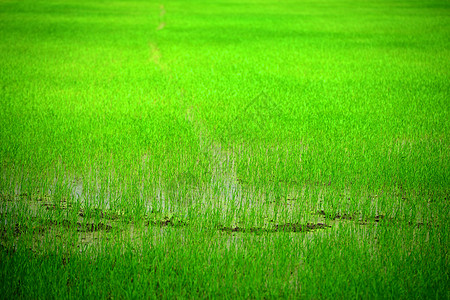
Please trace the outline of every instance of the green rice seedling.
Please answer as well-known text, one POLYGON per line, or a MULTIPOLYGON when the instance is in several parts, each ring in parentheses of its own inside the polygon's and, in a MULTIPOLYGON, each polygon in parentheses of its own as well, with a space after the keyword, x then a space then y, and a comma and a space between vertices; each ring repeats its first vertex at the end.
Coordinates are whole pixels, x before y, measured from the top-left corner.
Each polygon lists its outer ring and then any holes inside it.
POLYGON ((448 169, 449 163, 448 4, 432 0, 421 3, 385 0, 375 3, 340 1, 285 2, 252 0, 238 2, 174 1, 159 4, 143 1, 105 3, 93 0, 83 2, 37 1, 8 1, 0 4, 0 262, 0 292, 7 298, 228 298, 423 298, 448 296, 448 169))

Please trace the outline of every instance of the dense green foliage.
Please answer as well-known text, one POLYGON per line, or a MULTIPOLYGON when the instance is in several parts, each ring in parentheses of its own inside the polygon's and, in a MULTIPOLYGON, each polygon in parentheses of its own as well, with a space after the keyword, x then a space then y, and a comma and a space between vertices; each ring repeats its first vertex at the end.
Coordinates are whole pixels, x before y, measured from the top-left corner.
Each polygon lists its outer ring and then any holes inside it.
POLYGON ((1 215, 0 294, 6 298, 79 297, 172 297, 309 298, 406 298, 449 297, 449 242, 450 82, 450 4, 446 1, 357 1, 335 0, 288 1, 266 0, 172 1, 168 2, 126 1, 13 0, 0 2, 0 211, 1 215), (306 231, 306 224, 331 224, 329 228, 306 231))

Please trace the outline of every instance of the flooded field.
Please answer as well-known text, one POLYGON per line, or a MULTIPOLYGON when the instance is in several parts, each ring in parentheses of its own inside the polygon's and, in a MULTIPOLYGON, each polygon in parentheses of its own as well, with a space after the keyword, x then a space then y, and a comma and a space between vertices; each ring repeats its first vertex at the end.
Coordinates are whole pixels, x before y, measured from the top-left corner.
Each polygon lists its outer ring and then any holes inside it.
POLYGON ((444 299, 449 297, 450 125, 449 4, 438 0, 416 1, 291 1, 261 0, 173 1, 167 2, 137 1, 12 0, 0 2, 0 294, 2 298, 153 299, 195 298, 272 299, 345 299, 349 298, 444 299))

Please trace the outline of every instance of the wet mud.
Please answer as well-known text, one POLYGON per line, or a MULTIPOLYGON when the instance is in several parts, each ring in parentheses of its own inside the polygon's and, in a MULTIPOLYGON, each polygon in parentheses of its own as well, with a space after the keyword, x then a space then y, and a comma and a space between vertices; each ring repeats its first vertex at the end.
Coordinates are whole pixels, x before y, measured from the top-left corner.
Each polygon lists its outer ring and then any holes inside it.
MULTIPOLYGON (((21 194, 20 198, 26 198, 33 210, 47 212, 54 211, 64 213, 71 211, 75 218, 70 220, 65 218, 58 220, 47 219, 38 213, 31 217, 27 218, 30 222, 21 223, 17 223, 12 226, 2 226, 0 233, 3 239, 7 234, 7 230, 11 234, 16 237, 24 233, 42 234, 54 228, 61 228, 67 230, 75 230, 80 233, 91 233, 100 231, 109 232, 115 228, 124 230, 124 226, 119 226, 118 222, 133 223, 131 218, 120 211, 115 211, 107 209, 94 208, 84 209, 77 208, 73 205, 64 201, 57 203, 50 202, 45 198, 39 198, 31 197, 27 194, 21 194)), ((302 223, 298 222, 273 224, 260 227, 230 226, 218 225, 214 228, 223 232, 262 233, 267 233, 288 232, 292 233, 301 232, 308 232, 326 229, 331 227, 327 221, 332 222, 342 220, 355 222, 356 224, 363 225, 375 224, 389 220, 393 223, 398 223, 398 220, 393 220, 381 214, 368 218, 356 213, 329 213, 322 210, 314 213, 312 215, 320 216, 322 220, 316 223, 302 223)), ((173 214, 165 214, 153 211, 142 216, 145 226, 174 227, 183 227, 190 226, 188 222, 173 214)), ((428 227, 432 225, 427 223, 401 222, 404 224, 420 227, 424 226, 428 227)), ((6 210, 0 213, 1 219, 6 220, 6 210)), ((12 200, 3 197, 3 200, 12 200)))
MULTIPOLYGON (((56 227, 70 230, 72 229, 78 232, 91 232, 104 231, 108 232, 112 230, 113 227, 111 225, 100 222, 96 223, 92 222, 85 223, 79 222, 72 222, 68 220, 56 221, 49 220, 41 223, 40 225, 29 225, 21 223, 15 223, 12 229, 12 233, 15 237, 19 236, 24 233, 41 234, 46 232, 56 227)), ((1 229, 1 235, 3 236, 7 234, 7 229, 1 229)))
POLYGON ((261 227, 252 227, 248 228, 236 226, 232 227, 218 226, 218 229, 225 232, 237 232, 258 233, 265 233, 288 232, 307 232, 318 229, 326 229, 332 226, 322 223, 308 223, 304 224, 298 223, 285 223, 283 224, 276 224, 271 227, 267 228, 261 227))
POLYGON ((414 222, 407 220, 403 220, 391 218, 388 218, 384 215, 380 214, 373 217, 362 217, 356 213, 339 213, 333 214, 327 213, 322 210, 315 213, 315 215, 323 216, 327 220, 335 221, 344 220, 353 221, 360 225, 365 225, 376 224, 382 222, 392 224, 396 224, 399 226, 404 225, 413 226, 418 228, 425 227, 430 228, 428 227, 438 226, 440 225, 430 222, 414 222))
POLYGON ((322 216, 326 219, 333 220, 350 220, 357 221, 365 224, 361 224, 364 225, 370 221, 377 222, 378 222, 386 218, 385 217, 384 215, 377 215, 372 218, 368 218, 362 219, 359 214, 353 213, 334 213, 336 214, 330 213, 326 213, 325 211, 321 210, 316 213, 316 215, 318 215, 322 216))

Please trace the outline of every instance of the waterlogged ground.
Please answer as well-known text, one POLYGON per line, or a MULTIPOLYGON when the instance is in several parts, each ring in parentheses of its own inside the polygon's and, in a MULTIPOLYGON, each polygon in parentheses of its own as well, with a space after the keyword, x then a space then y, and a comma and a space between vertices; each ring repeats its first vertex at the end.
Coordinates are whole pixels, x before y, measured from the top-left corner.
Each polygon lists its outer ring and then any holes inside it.
POLYGON ((276 224, 259 228, 213 226, 179 220, 174 216, 158 214, 145 215, 141 221, 133 220, 119 212, 96 209, 88 211, 66 203, 52 203, 23 195, 18 199, 5 201, 2 207, 2 220, 9 222, 2 225, 1 240, 2 260, 7 258, 10 273, 22 278, 22 282, 14 282, 10 294, 25 295, 21 290, 22 283, 36 288, 33 293, 56 294, 61 290, 80 296, 87 295, 106 298, 119 294, 124 296, 135 291, 147 297, 167 298, 174 296, 209 293, 219 296, 233 294, 239 297, 292 297, 292 295, 313 297, 343 296, 356 293, 347 281, 356 282, 363 287, 369 285, 376 289, 363 294, 374 296, 394 283, 399 289, 392 293, 399 297, 407 293, 415 293, 421 297, 427 297, 441 287, 439 279, 429 281, 425 286, 421 277, 448 271, 447 245, 441 243, 447 239, 439 223, 426 224, 388 219, 380 215, 365 220, 350 214, 330 215, 320 211, 310 213, 310 222, 299 224, 276 224), (103 287, 109 282, 115 282, 108 289, 103 287), (31 276, 30 272, 38 272, 39 276, 31 276), (51 291, 38 289, 50 286, 51 291), (408 274, 417 274, 412 279, 408 274), (259 291, 252 289, 257 284, 259 291), (436 260, 429 260, 431 254, 436 260), (33 271, 26 268, 38 268, 33 271))
MULTIPOLYGON (((22 194, 14 199, 3 196, 3 204, 0 211, 3 221, 1 241, 3 246, 7 248, 17 244, 23 235, 30 239, 30 249, 34 249, 42 240, 52 240, 57 244, 69 236, 78 236, 77 242, 71 246, 81 248, 102 240, 107 241, 114 235, 128 236, 138 244, 143 242, 139 239, 151 230, 156 234, 162 233, 168 228, 173 228, 181 232, 195 230, 210 232, 216 231, 231 234, 272 234, 283 233, 316 234, 321 230, 338 231, 343 229, 352 230, 365 227, 376 228, 380 222, 395 227, 403 226, 421 228, 427 228, 439 226, 435 221, 419 222, 411 220, 396 220, 379 214, 373 217, 363 217, 357 214, 345 213, 327 213, 322 210, 309 213, 303 217, 304 221, 290 222, 281 222, 265 217, 260 226, 249 226, 243 223, 237 223, 226 225, 218 223, 214 224, 184 218, 173 213, 150 212, 143 214, 138 218, 128 216, 122 211, 114 211, 110 209, 106 209, 83 207, 81 202, 52 202, 49 197, 30 196, 26 194, 22 194)), ((287 202, 277 204, 281 206, 293 205, 287 202)), ((274 204, 269 209, 274 210, 274 204)))

